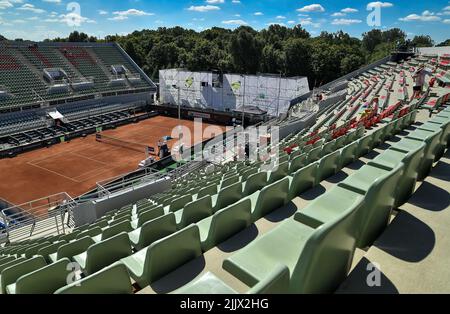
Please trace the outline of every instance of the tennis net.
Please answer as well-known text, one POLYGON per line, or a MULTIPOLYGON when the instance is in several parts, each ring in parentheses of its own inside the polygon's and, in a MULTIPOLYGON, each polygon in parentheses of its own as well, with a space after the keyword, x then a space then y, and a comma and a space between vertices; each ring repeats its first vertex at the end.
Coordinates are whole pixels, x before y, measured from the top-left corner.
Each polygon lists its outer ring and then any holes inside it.
POLYGON ((120 139, 105 135, 101 133, 97 133, 96 136, 96 141, 107 144, 124 148, 132 150, 138 152, 144 153, 147 155, 146 156, 154 150, 153 148, 144 144, 136 143, 129 141, 122 140, 120 139))

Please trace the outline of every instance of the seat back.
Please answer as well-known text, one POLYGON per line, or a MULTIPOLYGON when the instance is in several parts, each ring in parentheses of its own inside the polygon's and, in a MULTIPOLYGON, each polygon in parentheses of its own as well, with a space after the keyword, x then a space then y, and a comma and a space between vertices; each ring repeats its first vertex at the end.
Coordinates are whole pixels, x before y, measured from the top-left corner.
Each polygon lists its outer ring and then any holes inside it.
POLYGON ((208 236, 208 240, 210 240, 207 246, 203 248, 205 251, 222 242, 247 227, 251 224, 251 203, 250 199, 246 198, 234 204, 222 209, 215 213, 212 218, 208 236))
POLYGON ((347 145, 340 150, 340 163, 339 168, 341 169, 345 167, 347 165, 355 161, 357 157, 356 155, 359 144, 357 141, 355 141, 347 145))
MULTIPOLYGON (((358 211, 361 206, 352 207, 334 220, 321 225, 307 240, 295 268, 292 273, 290 284, 290 292, 314 294, 321 293, 332 293, 341 283, 346 277, 350 269, 355 249, 357 233, 357 215, 358 211)), ((295 220, 298 213, 294 217, 295 220)))
POLYGON ((242 183, 238 182, 238 183, 233 184, 224 188, 220 190, 217 197, 217 201, 213 211, 216 211, 234 203, 241 199, 243 197, 242 190, 242 183))
POLYGON ((306 162, 307 154, 302 154, 298 156, 297 156, 291 160, 289 171, 291 175, 293 173, 300 169, 306 165, 306 162))
POLYGON ((192 196, 189 194, 187 194, 172 201, 169 207, 169 210, 173 212, 174 212, 184 207, 187 203, 192 202, 192 196))
POLYGON ((141 227, 139 238, 139 248, 143 248, 149 246, 154 242, 169 235, 174 233, 177 229, 175 215, 174 213, 169 213, 148 222, 144 223, 141 227))
POLYGON ((128 256, 132 254, 131 244, 127 232, 123 232, 112 237, 95 244, 91 245, 87 250, 87 257, 85 270, 87 274, 91 274, 107 266, 120 259, 128 256))
POLYGON ((211 196, 207 195, 207 196, 203 197, 185 205, 182 215, 180 223, 180 227, 182 228, 192 223, 195 223, 207 217, 211 216, 213 212, 212 205, 212 201, 211 196))
POLYGON ((24 254, 25 256, 25 258, 30 258, 37 253, 38 250, 43 247, 50 245, 50 242, 46 241, 32 246, 25 250, 24 254))
POLYGON ((118 223, 107 228, 103 230, 102 235, 101 237, 102 241, 110 238, 122 232, 126 232, 127 233, 133 230, 133 229, 129 221, 125 221, 118 223))
POLYGON ((163 214, 164 216, 164 210, 163 206, 159 206, 155 208, 148 211, 143 212, 139 214, 138 219, 138 227, 142 226, 145 222, 149 221, 162 216, 163 214))
POLYGON ((65 244, 58 248, 57 253, 57 260, 66 257, 70 259, 74 256, 82 253, 87 250, 90 245, 94 244, 93 238, 86 236, 82 238, 81 238, 69 243, 65 244))
POLYGON ((334 152, 329 154, 321 158, 318 162, 319 163, 317 173, 317 179, 316 184, 318 184, 323 180, 335 174, 335 173, 340 170, 338 169, 339 165, 340 151, 336 151, 334 152))
POLYGON ((55 243, 51 244, 50 244, 41 248, 37 251, 37 255, 39 255, 43 256, 47 263, 51 263, 51 261, 49 257, 50 254, 56 253, 59 247, 68 243, 64 240, 61 240, 55 243))
POLYGON ((260 193, 256 202, 254 209, 252 213, 252 220, 255 221, 265 216, 275 210, 279 208, 284 206, 288 200, 289 186, 289 178, 286 177, 263 188, 260 193))
POLYGON ((41 268, 46 266, 46 262, 42 256, 37 256, 13 265, 6 268, 1 271, 1 290, 2 294, 6 294, 6 287, 11 284, 16 283, 17 279, 24 275, 41 268))
POLYGON ((70 262, 69 258, 64 258, 54 263, 34 271, 20 277, 16 282, 16 294, 52 294, 58 289, 65 286, 67 283, 68 276, 72 270, 67 266, 70 262))
POLYGON ((269 273, 263 280, 259 282, 246 293, 248 294, 285 294, 289 292, 290 272, 288 267, 284 265, 280 264, 274 268, 274 270, 269 273))
POLYGON ((275 182, 286 177, 289 173, 289 162, 287 161, 284 162, 275 164, 275 168, 277 168, 273 171, 269 172, 269 178, 268 182, 271 183, 275 182))
POLYGON ((315 186, 317 173, 318 169, 318 163, 314 162, 302 168, 296 172, 292 175, 291 175, 289 191, 289 200, 291 200, 299 195, 305 191, 315 186))
POLYGON ((253 167, 249 169, 244 171, 245 172, 242 172, 241 176, 241 180, 244 181, 248 179, 248 177, 258 172, 258 169, 253 167))
POLYGON ((119 262, 105 268, 76 282, 70 284, 57 290, 54 294, 132 294, 133 291, 128 271, 125 265, 119 262))
POLYGON ((252 194, 257 191, 262 189, 263 187, 267 185, 267 173, 265 172, 260 172, 250 176, 246 181, 243 194, 246 196, 252 194))
POLYGON ((317 147, 313 149, 308 153, 307 162, 308 164, 317 161, 319 159, 321 151, 322 151, 322 147, 317 147))
POLYGON ((202 255, 199 231, 198 227, 193 224, 169 236, 159 240, 150 245, 147 251, 144 269, 144 275, 150 284, 166 275, 177 268, 190 261, 202 255))
POLYGON ((197 195, 197 199, 200 198, 204 197, 208 195, 212 196, 213 195, 217 194, 217 184, 212 184, 208 186, 204 188, 203 188, 199 191, 197 195))
POLYGON ((86 237, 93 237, 98 235, 102 233, 102 229, 101 228, 97 226, 97 227, 90 228, 87 230, 83 231, 76 236, 76 239, 80 239, 86 237))

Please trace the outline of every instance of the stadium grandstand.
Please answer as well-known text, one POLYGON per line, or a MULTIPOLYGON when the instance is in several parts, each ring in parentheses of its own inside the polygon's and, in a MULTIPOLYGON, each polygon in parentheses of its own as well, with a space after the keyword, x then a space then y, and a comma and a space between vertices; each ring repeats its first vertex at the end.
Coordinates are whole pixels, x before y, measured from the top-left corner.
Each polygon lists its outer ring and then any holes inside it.
POLYGON ((19 42, 1 41, 0 49, 0 157, 11 157, 33 148, 47 146, 76 137, 94 132, 98 129, 129 123, 141 118, 145 118, 148 106, 152 104, 157 87, 147 76, 117 44, 49 43, 19 42))
MULTIPOLYGON (((271 142, 269 150, 247 143, 249 151, 256 152, 262 158, 240 160, 238 151, 227 151, 222 159, 213 161, 184 161, 172 166, 132 173, 98 185, 96 189, 78 198, 63 194, 2 211, 4 244, 0 251, 1 292, 5 294, 41 293, 46 294, 149 294, 172 293, 196 294, 355 293, 390 293, 449 292, 448 250, 450 142, 449 72, 445 65, 448 56, 407 53, 396 53, 292 100, 286 113, 261 123, 269 131, 279 129, 279 141, 271 142), (414 79, 422 65, 431 70, 422 91, 414 90, 414 79), (382 285, 370 287, 367 283, 368 271, 376 270, 378 264, 382 285), (66 279, 74 262, 77 266, 77 280, 68 284, 66 279), (45 215, 35 216, 29 208, 39 208, 45 215), (272 171, 267 168, 274 157, 276 161, 272 171)), ((5 138, 20 138, 14 130, 21 130, 24 138, 32 137, 26 129, 58 132, 58 127, 46 125, 51 107, 70 120, 63 125, 76 127, 70 117, 84 125, 86 111, 104 112, 118 118, 143 94, 150 95, 154 86, 117 45, 17 44, 2 44, 0 56, 2 106, 6 112, 1 116, 5 138), (74 83, 84 87, 79 91, 74 83), (70 100, 84 98, 81 102, 70 100)), ((247 130, 236 128, 233 139, 247 130)), ((7 140, 3 146, 13 145, 7 140)))

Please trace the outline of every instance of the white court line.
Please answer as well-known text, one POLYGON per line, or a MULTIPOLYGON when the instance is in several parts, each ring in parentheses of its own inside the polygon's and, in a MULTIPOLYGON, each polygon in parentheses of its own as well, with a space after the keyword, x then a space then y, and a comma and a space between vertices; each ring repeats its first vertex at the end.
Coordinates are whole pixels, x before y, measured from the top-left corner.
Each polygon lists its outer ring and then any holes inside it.
POLYGON ((74 182, 77 183, 81 183, 81 181, 76 180, 72 178, 66 176, 55 171, 48 169, 44 167, 42 167, 36 164, 32 164, 28 162, 26 162, 30 165, 38 168, 42 170, 44 170, 59 176, 74 182))

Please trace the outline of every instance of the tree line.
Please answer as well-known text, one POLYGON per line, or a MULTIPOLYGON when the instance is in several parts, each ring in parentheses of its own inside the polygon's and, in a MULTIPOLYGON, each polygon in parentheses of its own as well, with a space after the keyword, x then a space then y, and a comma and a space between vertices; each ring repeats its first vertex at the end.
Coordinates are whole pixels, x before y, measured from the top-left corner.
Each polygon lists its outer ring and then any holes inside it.
MULTIPOLYGON (((285 76, 308 76, 312 88, 334 80, 367 64, 387 56, 394 49, 405 49, 410 46, 423 47, 436 45, 431 37, 423 35, 416 36, 411 40, 407 39, 406 33, 398 28, 383 31, 376 29, 362 34, 362 39, 355 38, 342 31, 331 33, 323 31, 319 36, 313 37, 300 25, 290 28, 279 25, 272 25, 268 28, 259 31, 247 26, 242 26, 233 30, 216 27, 199 32, 181 27, 166 28, 162 27, 155 30, 136 31, 126 36, 112 35, 101 39, 75 31, 66 38, 57 38, 45 41, 68 42, 118 42, 124 49, 151 78, 157 81, 159 69, 176 68, 186 68, 192 71, 201 71, 214 70, 231 73, 253 74, 258 73, 273 73, 285 76)), ((440 44, 438 45, 449 45, 450 39, 440 44)))

